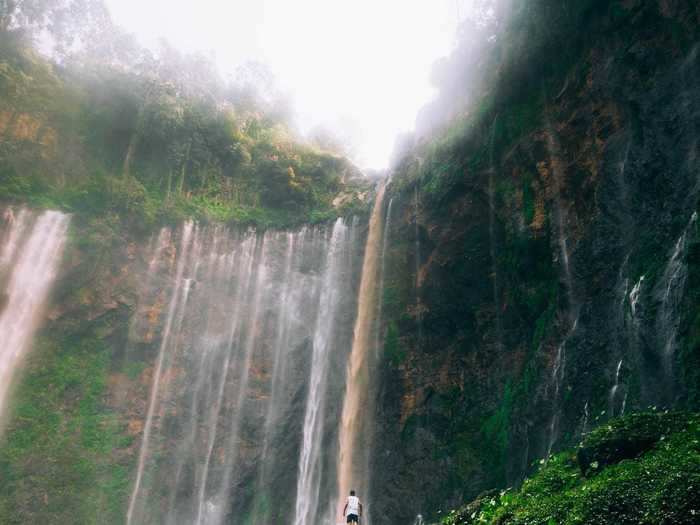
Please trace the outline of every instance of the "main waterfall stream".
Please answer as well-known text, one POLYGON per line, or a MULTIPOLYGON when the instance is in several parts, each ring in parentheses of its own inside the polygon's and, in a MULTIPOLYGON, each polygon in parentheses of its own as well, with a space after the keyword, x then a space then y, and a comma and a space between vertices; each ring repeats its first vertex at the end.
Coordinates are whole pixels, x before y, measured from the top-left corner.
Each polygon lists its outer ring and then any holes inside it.
MULTIPOLYGON (((351 489, 355 489, 366 498, 370 491, 370 457, 372 446, 371 442, 374 420, 374 407, 372 402, 375 391, 376 383, 373 373, 376 363, 376 352, 372 352, 372 344, 375 339, 377 305, 377 281, 382 255, 382 221, 384 186, 380 186, 370 221, 359 293, 357 318, 355 322, 352 351, 350 356, 340 435, 340 448, 338 462, 338 506, 342 509, 346 497, 351 489)), ((367 516, 364 521, 369 522, 367 516)))
POLYGON ((361 248, 355 224, 340 219, 330 226, 306 227, 296 232, 239 232, 220 227, 201 227, 189 222, 176 232, 165 228, 153 242, 137 311, 132 322, 132 336, 126 359, 135 359, 139 352, 151 352, 153 367, 144 372, 151 380, 137 468, 128 507, 128 524, 156 523, 213 525, 234 523, 262 525, 293 521, 300 525, 317 525, 325 521, 336 498, 338 434, 345 384, 345 369, 352 344, 352 324, 355 317, 361 248))

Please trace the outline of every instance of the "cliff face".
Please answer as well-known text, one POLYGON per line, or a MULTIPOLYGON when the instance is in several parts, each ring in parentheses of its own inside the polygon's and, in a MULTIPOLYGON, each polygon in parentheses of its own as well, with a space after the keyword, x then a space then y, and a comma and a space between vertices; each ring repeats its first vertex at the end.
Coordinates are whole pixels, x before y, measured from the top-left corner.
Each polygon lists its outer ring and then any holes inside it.
POLYGON ((0 513, 3 523, 125 523, 191 523, 200 519, 213 524, 241 520, 262 525, 285 518, 291 508, 303 506, 306 523, 317 523, 333 503, 336 472, 330 458, 336 453, 345 368, 351 344, 356 298, 352 291, 359 285, 364 231, 358 219, 286 232, 249 230, 189 223, 145 237, 128 235, 116 216, 97 219, 74 218, 61 272, 54 285, 53 299, 8 411, 8 423, 0 449, 0 513))
POLYGON ((148 389, 148 382, 135 371, 127 375, 121 372, 131 309, 136 303, 136 275, 142 256, 136 242, 114 231, 114 217, 84 222, 78 217, 73 219, 61 269, 53 288, 52 298, 42 329, 35 339, 22 371, 15 371, 16 392, 8 409, 8 423, 0 449, 1 492, 0 515, 5 523, 43 522, 47 523, 94 522, 98 514, 106 524, 118 521, 123 512, 123 496, 127 489, 142 406, 141 398, 148 389), (132 392, 127 397, 118 395, 117 385, 132 392))
POLYGON ((393 198, 392 248, 388 252, 385 294, 386 352, 374 486, 383 489, 374 504, 379 523, 407 522, 420 513, 447 509, 484 490, 518 483, 533 461, 576 440, 584 430, 612 416, 650 406, 698 408, 697 282, 698 127, 700 123, 700 66, 697 6, 687 2, 615 2, 586 21, 591 43, 563 75, 541 81, 559 88, 525 91, 510 105, 494 106, 461 136, 438 146, 420 145, 398 166, 386 198, 393 198))
MULTIPOLYGON (((466 116, 465 132, 419 145, 399 163, 386 190, 382 306, 384 349, 379 375, 379 406, 373 440, 371 514, 376 525, 412 522, 419 513, 430 518, 488 489, 517 484, 537 460, 575 442, 582 433, 613 416, 653 407, 700 408, 700 240, 697 229, 700 107, 700 9, 692 1, 599 1, 579 31, 589 37, 576 43, 577 58, 560 70, 536 69, 544 76, 521 85, 495 86, 492 104, 466 116)), ((369 184, 342 178, 333 159, 322 160, 313 177, 332 172, 343 180, 329 187, 325 207, 275 221, 227 203, 223 213, 197 213, 194 197, 183 191, 175 214, 154 213, 152 197, 136 179, 105 177, 81 187, 58 196, 23 177, 27 166, 56 178, 84 154, 82 147, 64 148, 67 136, 20 106, 0 113, 2 199, 75 210, 65 257, 46 322, 27 363, 0 451, 0 518, 7 523, 122 523, 133 501, 134 522, 155 522, 174 516, 190 523, 201 508, 221 522, 270 523, 301 509, 309 525, 327 517, 326 501, 334 498, 337 436, 365 234, 361 221, 337 223, 345 248, 335 251, 331 224, 274 233, 248 241, 249 258, 214 264, 215 255, 240 257, 244 230, 222 236, 223 226, 203 226, 207 219, 238 219, 243 223, 289 225, 309 216, 322 223, 340 208, 364 212, 369 184), (180 247, 181 224, 154 258, 158 235, 148 235, 158 221, 178 222, 189 213, 202 218, 200 246, 180 247), (232 318, 241 326, 234 353, 226 353, 222 328, 232 318), (142 467, 144 484, 134 488, 146 427, 153 437, 142 467), (175 335, 166 336, 169 306, 182 323, 175 335), (255 293, 236 298, 232 283, 248 283, 255 293), (210 491, 200 489, 204 464, 211 465, 210 491), (66 151, 65 169, 49 170, 59 151, 66 151), (235 355, 231 378, 222 380, 228 354, 235 355), (338 256, 333 273, 324 274, 325 257, 338 256), (284 349, 291 361, 276 374, 284 349), (184 289, 192 303, 177 303, 184 289), (180 259, 185 273, 175 279, 180 259), (159 371, 159 354, 168 358, 159 371), (162 392, 151 399, 153 384, 162 392)), ((277 173, 283 192, 297 189, 295 170, 285 164, 277 173)), ((274 156, 259 154, 262 175, 274 156)), ((164 206, 174 197, 161 179, 164 206)))

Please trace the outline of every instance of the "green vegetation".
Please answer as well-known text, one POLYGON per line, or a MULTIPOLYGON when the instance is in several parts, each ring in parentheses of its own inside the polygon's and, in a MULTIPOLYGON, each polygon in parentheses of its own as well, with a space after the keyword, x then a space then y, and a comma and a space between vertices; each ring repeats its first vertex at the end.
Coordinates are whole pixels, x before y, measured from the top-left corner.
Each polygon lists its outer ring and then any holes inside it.
POLYGON ((27 366, 26 376, 19 387, 12 406, 13 418, 0 451, 0 521, 7 524, 34 523, 61 523, 102 524, 123 522, 123 510, 129 484, 129 466, 114 459, 128 450, 132 438, 124 433, 125 424, 107 407, 107 378, 110 367, 110 351, 98 333, 100 328, 96 326, 95 331, 64 336, 59 338, 45 336, 40 338, 27 366))
MULTIPOLYGON (((187 218, 275 227, 330 220, 340 215, 367 213, 367 205, 356 196, 370 186, 358 170, 342 156, 305 143, 292 130, 284 102, 273 89, 269 72, 259 65, 249 65, 240 75, 242 79, 233 84, 220 80, 211 61, 201 56, 183 56, 166 46, 157 56, 136 47, 125 58, 114 54, 67 56, 60 70, 34 52, 22 31, 0 31, 0 201, 26 203, 32 206, 57 208, 84 215, 97 215, 112 211, 142 229, 187 218), (344 193, 343 204, 335 207, 333 200, 344 193)), ((130 47, 119 43, 121 53, 130 47)))
POLYGON ((439 523, 446 525, 496 524, 503 525, 591 525, 658 524, 662 523, 687 524, 697 523, 699 512, 697 493, 700 484, 700 417, 695 414, 672 413, 668 414, 651 413, 634 415, 612 421, 587 435, 577 450, 569 450, 541 462, 540 469, 517 490, 490 491, 460 510, 452 512, 439 523))
MULTIPOLYGON (((618 33, 624 41, 632 41, 641 32, 662 34, 665 42, 689 51, 693 44, 693 32, 673 18, 660 16, 657 4, 648 2, 621 2, 617 0, 536 0, 528 2, 495 2, 485 0, 475 3, 481 7, 480 15, 463 22, 460 41, 451 55, 435 64, 433 75, 438 92, 436 99, 423 109, 418 121, 419 141, 414 149, 398 162, 404 176, 394 184, 397 189, 409 188, 418 182, 430 198, 434 195, 436 205, 443 196, 461 184, 461 178, 490 167, 492 159, 500 159, 524 137, 536 130, 545 128, 555 109, 552 104, 565 94, 583 89, 592 64, 585 55, 601 33, 618 33)), ((616 60, 624 60, 629 47, 620 46, 616 60)), ((532 207, 526 207, 526 216, 532 214, 532 207)), ((690 16, 686 24, 694 23, 690 16)))
POLYGON ((404 362, 406 355, 405 351, 401 346, 398 337, 399 334, 398 329, 395 323, 392 322, 388 324, 384 338, 384 348, 385 356, 394 367, 397 367, 404 362))
POLYGON ((509 441, 510 419, 513 408, 513 390, 511 384, 506 384, 502 402, 497 411, 486 420, 482 427, 481 432, 484 436, 486 445, 485 448, 486 455, 490 456, 488 461, 493 465, 498 465, 501 473, 506 462, 505 454, 507 453, 509 441))

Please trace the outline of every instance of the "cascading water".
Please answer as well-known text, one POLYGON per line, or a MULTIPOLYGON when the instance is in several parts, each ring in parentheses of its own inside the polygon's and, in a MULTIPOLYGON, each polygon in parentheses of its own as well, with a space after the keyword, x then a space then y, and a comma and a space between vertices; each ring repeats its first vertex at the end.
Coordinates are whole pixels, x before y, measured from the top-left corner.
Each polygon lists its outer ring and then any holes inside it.
MULTIPOLYGON (((377 284, 382 246, 382 215, 385 186, 381 185, 378 191, 370 221, 364 257, 358 303, 357 316, 354 329, 352 350, 348 368, 339 440, 337 509, 339 514, 351 489, 355 489, 365 500, 369 500, 369 488, 370 484, 369 463, 374 407, 374 392, 373 369, 376 363, 372 350, 373 332, 376 328, 375 317, 377 310, 377 284)), ((365 523, 370 523, 368 504, 365 509, 365 523)))
POLYGON ((132 330, 138 335, 154 329, 142 318, 153 319, 162 326, 155 365, 150 373, 151 389, 138 464, 128 510, 128 524, 158 523, 216 525, 232 521, 264 525, 287 519, 295 508, 305 508, 303 523, 320 523, 319 501, 331 501, 335 493, 335 470, 326 468, 324 454, 336 442, 341 398, 328 387, 329 377, 341 374, 340 366, 351 347, 351 335, 339 321, 351 315, 355 308, 353 263, 355 258, 354 227, 339 219, 333 226, 308 227, 296 232, 235 232, 222 227, 201 227, 188 222, 178 233, 165 229, 155 241, 137 315, 132 330))
MULTIPOLYGON (((610 417, 614 417, 616 411, 619 404, 617 399, 620 388, 620 375, 623 361, 627 356, 627 349, 634 348, 634 342, 635 334, 634 329, 630 330, 629 315, 629 288, 630 280, 628 276, 629 269, 630 253, 625 256, 619 270, 615 291, 618 300, 612 308, 611 318, 616 324, 616 328, 613 333, 611 343, 617 351, 613 353, 614 361, 614 380, 608 394, 608 403, 607 412, 610 417)), ((626 400, 627 389, 624 388, 624 396, 626 400)), ((624 167, 626 159, 622 161, 624 167)))
POLYGON ((47 211, 37 217, 29 211, 22 209, 16 215, 9 209, 4 213, 5 227, 0 255, 0 289, 2 293, 0 300, 0 433, 3 415, 7 407, 8 395, 15 375, 31 345, 32 338, 40 323, 43 309, 56 276, 67 236, 70 217, 59 212, 47 211))
MULTIPOLYGON (((620 388, 620 377, 623 363, 623 359, 620 359, 617 365, 615 375, 615 381, 610 390, 608 402, 608 409, 610 417, 614 417, 616 414, 617 399, 620 388)), ((625 391, 623 395, 623 400, 620 407, 620 411, 616 415, 624 415, 624 411, 627 393, 625 391)))
MULTIPOLYGON (((387 207, 383 230, 383 235, 379 276, 378 292, 376 306, 377 309, 374 322, 374 360, 373 365, 375 366, 379 363, 382 346, 384 339, 383 325, 384 301, 384 292, 386 273, 386 260, 388 247, 390 239, 393 204, 393 198, 391 198, 387 207)), ((367 479, 366 483, 367 497, 372 493, 372 477, 369 473, 371 468, 370 464, 371 448, 372 443, 369 439, 365 444, 366 448, 364 452, 364 471, 367 479)), ((369 411, 366 424, 368 428, 375 426, 373 403, 368 404, 369 411)), ((367 503, 365 506, 364 518, 367 523, 371 523, 371 506, 367 503)), ((369 396, 373 396, 377 393, 371 388, 369 396)), ((388 187, 388 181, 384 187, 388 187)))
MULTIPOLYGON (((166 350, 169 346, 171 339, 179 337, 185 308, 191 287, 191 279, 183 278, 187 256, 181 256, 177 265, 177 270, 174 282, 174 286, 169 305, 157 361, 153 375, 153 381, 139 457, 136 478, 127 513, 127 525, 131 523, 134 515, 145 467, 145 463, 148 456, 151 435, 156 406, 158 399, 165 359, 170 356, 166 354, 166 350)), ((184 229, 181 242, 181 251, 189 255, 193 254, 190 250, 190 243, 193 227, 192 223, 187 223, 184 229)))
POLYGON ((295 525, 313 525, 318 522, 319 500, 322 466, 322 439, 323 421, 325 414, 325 394, 327 387, 329 359, 327 354, 331 348, 334 323, 337 314, 338 294, 341 290, 334 285, 339 280, 339 274, 342 270, 342 249, 347 236, 347 228, 338 222, 334 229, 328 257, 328 266, 321 291, 320 310, 314 333, 312 362, 308 396, 304 420, 302 450, 300 455, 295 518, 295 525))
POLYGON ((673 373, 673 364, 672 360, 677 346, 677 335, 680 318, 677 311, 685 291, 685 284, 687 277, 687 265, 685 259, 689 235, 697 220, 697 213, 693 213, 688 224, 677 241, 668 263, 658 284, 655 294, 656 298, 660 300, 661 306, 657 315, 657 327, 665 370, 669 380, 673 373))
POLYGON ((638 281, 631 290, 629 294, 629 302, 632 316, 636 321, 637 309, 638 305, 643 284, 644 284, 645 277, 643 274, 638 281))
POLYGON ((414 188, 414 243, 415 275, 414 279, 415 301, 415 314, 418 325, 419 341, 423 339, 422 307, 420 293, 420 282, 421 252, 419 218, 419 195, 418 184, 414 188))
POLYGON ((549 438, 547 447, 546 458, 550 456, 558 435, 560 419, 561 415, 560 410, 560 390, 563 384, 566 354, 565 356, 565 349, 566 339, 558 347, 551 377, 551 382, 554 386, 554 393, 553 397, 555 405, 549 427, 549 438))
POLYGON ((582 420, 581 429, 581 435, 586 434, 589 430, 590 411, 589 407, 589 403, 587 400, 584 405, 582 420))
POLYGON ((379 360, 379 354, 383 337, 381 330, 383 321, 383 300, 386 266, 386 258, 390 236, 391 223, 393 206, 393 198, 391 198, 387 206, 385 223, 384 225, 379 278, 379 283, 378 288, 379 292, 377 308, 377 313, 375 321, 375 358, 379 360))
POLYGON ((549 437, 546 456, 549 457, 558 438, 562 407, 561 392, 565 378, 566 366, 566 349, 568 342, 576 330, 578 325, 579 305, 575 294, 574 283, 571 268, 567 232, 567 214, 561 198, 562 186, 564 175, 561 163, 561 155, 560 148, 551 124, 548 125, 547 146, 552 167, 556 192, 555 198, 557 227, 556 231, 560 255, 560 259, 568 300, 568 315, 570 323, 570 328, 563 340, 557 348, 557 353, 553 365, 550 384, 554 386, 554 408, 549 427, 549 437))
MULTIPOLYGON (((277 334, 273 349, 274 360, 273 365, 270 392, 270 401, 268 405, 265 418, 264 437, 261 456, 261 466, 256 484, 256 497, 254 507, 254 525, 265 525, 269 520, 269 496, 267 488, 268 478, 274 472, 275 450, 271 441, 274 434, 274 430, 280 423, 280 413, 283 382, 288 365, 286 357, 287 353, 282 351, 290 328, 291 320, 289 316, 280 315, 277 320, 276 329, 277 334)), ((289 311, 290 303, 293 299, 292 293, 294 289, 292 269, 298 266, 298 251, 295 251, 297 240, 293 234, 287 233, 287 250, 285 256, 284 271, 282 280, 284 284, 280 298, 280 306, 282 311, 289 311)))

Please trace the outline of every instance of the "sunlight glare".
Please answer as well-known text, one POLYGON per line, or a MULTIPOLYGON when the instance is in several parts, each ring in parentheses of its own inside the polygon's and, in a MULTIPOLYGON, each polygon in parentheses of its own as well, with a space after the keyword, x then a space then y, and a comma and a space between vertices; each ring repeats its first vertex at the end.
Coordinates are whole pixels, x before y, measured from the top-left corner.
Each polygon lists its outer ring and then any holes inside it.
POLYGON ((449 52, 454 41, 458 14, 464 14, 469 0, 358 0, 352 2, 333 0, 228 0, 154 0, 147 2, 136 0, 107 0, 115 22, 137 36, 143 44, 154 47, 162 37, 183 52, 202 51, 211 52, 223 74, 230 74, 240 65, 250 60, 264 61, 275 74, 281 87, 291 95, 299 127, 305 133, 320 125, 336 130, 339 136, 348 137, 352 144, 353 159, 362 167, 386 168, 397 134, 412 130, 417 112, 433 95, 429 79, 432 62, 449 52))

